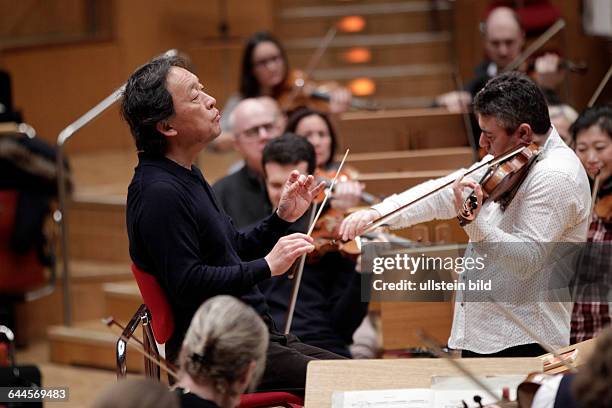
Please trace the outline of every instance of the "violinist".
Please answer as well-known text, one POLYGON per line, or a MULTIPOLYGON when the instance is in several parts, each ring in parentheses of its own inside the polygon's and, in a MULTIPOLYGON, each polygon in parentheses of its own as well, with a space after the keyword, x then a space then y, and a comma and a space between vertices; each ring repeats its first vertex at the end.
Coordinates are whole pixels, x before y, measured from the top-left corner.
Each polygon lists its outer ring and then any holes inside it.
MULTIPOLYGON (((304 269, 290 332, 299 337, 304 343, 321 348, 346 357, 351 357, 349 349, 354 332, 361 323, 367 311, 368 302, 361 302, 361 276, 355 269, 355 262, 336 251, 326 253, 306 262, 304 269)), ((281 191, 287 176, 294 169, 310 173, 314 172, 315 158, 313 147, 304 139, 288 132, 279 138, 273 140, 265 147, 263 155, 263 164, 268 195, 273 207, 278 205, 281 191)), ((294 281, 285 276, 281 279, 272 279, 259 285, 264 294, 277 327, 284 327, 292 288, 294 281)), ((291 231, 304 232, 308 230, 309 217, 307 213, 291 227, 291 231)), ((315 236, 315 248, 317 240, 315 236)))
MULTIPOLYGON (((318 174, 325 178, 332 178, 334 172, 340 164, 334 160, 337 146, 337 138, 335 129, 329 117, 322 112, 307 108, 301 108, 294 112, 289 118, 287 122, 286 131, 294 133, 305 138, 314 146, 316 154, 316 169, 318 174)), ((338 180, 334 189, 333 196, 334 198, 331 203, 332 207, 344 210, 354 207, 360 204, 364 186, 357 181, 344 177, 338 180)))
MULTIPOLYGON (((278 101, 289 101, 294 90, 293 81, 297 73, 290 69, 286 52, 280 41, 268 32, 257 32, 247 39, 242 57, 239 93, 232 96, 225 103, 221 121, 221 128, 224 133, 231 132, 228 121, 229 115, 242 99, 263 96, 269 96, 278 101)), ((349 109, 352 94, 345 88, 339 87, 329 91, 330 100, 328 105, 330 113, 340 113, 349 109)), ((222 150, 229 147, 229 136, 221 135, 222 140, 217 142, 217 147, 222 150)), ((299 98, 299 102, 308 105, 312 103, 310 99, 299 98)), ((291 102, 291 106, 281 106, 284 112, 296 108, 291 102)))
MULTIPOLYGON (((569 345, 570 325, 570 309, 565 302, 549 302, 525 301, 524 296, 530 293, 541 293, 539 278, 549 272, 550 242, 582 242, 586 240, 590 202, 587 176, 576 155, 560 138, 556 130, 551 125, 544 96, 536 84, 523 74, 505 73, 489 81, 475 97, 474 106, 482 132, 479 143, 488 153, 483 162, 519 146, 531 144, 535 136, 541 136, 545 140, 538 157, 520 184, 516 185, 513 199, 502 204, 488 199, 483 205, 483 189, 474 179, 463 177, 464 171, 460 170, 442 179, 430 181, 399 194, 393 195, 369 209, 354 213, 344 220, 340 229, 341 237, 345 240, 352 239, 363 231, 368 223, 444 183, 455 180, 453 184, 405 209, 398 217, 390 221, 391 227, 400 228, 435 219, 451 219, 461 214, 464 201, 464 188, 472 189, 476 197, 473 221, 462 226, 471 241, 464 258, 479 244, 498 243, 496 251, 487 253, 484 269, 467 271, 461 274, 462 280, 475 279, 485 274, 492 277, 494 286, 498 280, 507 280, 512 286, 507 288, 507 307, 552 347, 560 347, 569 345), (515 244, 522 244, 519 251, 515 244)), ((544 353, 542 347, 535 343, 485 299, 481 302, 464 301, 464 293, 457 290, 452 329, 448 344, 452 348, 462 350, 462 356, 536 356, 544 353)), ((481 174, 473 174, 477 181, 481 174)))
POLYGON ((588 242, 593 243, 579 269, 577 287, 580 291, 572 312, 571 335, 571 344, 590 339, 606 326, 610 325, 612 314, 610 310, 609 297, 612 292, 612 129, 612 108, 608 106, 598 106, 588 109, 581 114, 571 128, 575 143, 576 153, 584 166, 593 187, 598 184, 598 190, 595 194, 594 210, 588 233, 588 242), (595 178, 599 178, 599 182, 594 184, 595 178))
MULTIPOLYGON (((490 12, 483 26, 483 42, 486 59, 474 69, 474 78, 466 84, 465 89, 461 91, 455 91, 440 95, 436 99, 436 103, 447 108, 452 112, 463 112, 468 110, 476 94, 489 80, 497 75, 519 55, 525 43, 525 34, 518 14, 509 7, 497 7, 490 12)), ((537 59, 534 65, 536 82, 543 90, 547 99, 552 103, 560 103, 555 91, 563 79, 563 73, 558 68, 560 58, 555 54, 545 54, 537 59)))

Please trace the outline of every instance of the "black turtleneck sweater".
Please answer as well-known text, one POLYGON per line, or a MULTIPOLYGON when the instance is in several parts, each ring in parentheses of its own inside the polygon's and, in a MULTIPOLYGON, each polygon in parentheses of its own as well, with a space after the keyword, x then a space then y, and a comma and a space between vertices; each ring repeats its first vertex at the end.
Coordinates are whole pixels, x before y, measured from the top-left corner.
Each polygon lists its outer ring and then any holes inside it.
POLYGON ((155 275, 167 295, 175 317, 175 332, 166 345, 166 352, 171 360, 176 357, 192 317, 203 301, 216 295, 227 294, 240 297, 264 316, 268 310, 265 299, 256 285, 271 276, 267 262, 263 258, 285 232, 290 224, 282 220, 274 213, 245 233, 238 232, 231 221, 218 204, 211 188, 198 168, 194 166, 189 170, 166 158, 152 158, 141 154, 131 183, 128 189, 127 210, 127 226, 130 245, 130 255, 134 263, 141 269, 155 275))

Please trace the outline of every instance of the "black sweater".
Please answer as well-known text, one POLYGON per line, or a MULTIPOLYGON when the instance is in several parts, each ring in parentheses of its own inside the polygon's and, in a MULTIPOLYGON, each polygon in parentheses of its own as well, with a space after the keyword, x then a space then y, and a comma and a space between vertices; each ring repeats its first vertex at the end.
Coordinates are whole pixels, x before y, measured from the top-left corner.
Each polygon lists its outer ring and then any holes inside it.
POLYGON ((273 214, 245 233, 238 232, 227 215, 223 212, 217 203, 212 190, 197 167, 192 166, 191 171, 165 158, 151 158, 141 154, 128 193, 126 216, 131 258, 138 267, 156 276, 167 295, 175 317, 175 332, 165 347, 169 358, 175 358, 192 317, 203 301, 216 295, 227 294, 239 297, 256 309, 262 315, 266 314, 268 309, 264 298, 256 285, 271 276, 267 262, 262 258, 285 232, 290 224, 273 214))

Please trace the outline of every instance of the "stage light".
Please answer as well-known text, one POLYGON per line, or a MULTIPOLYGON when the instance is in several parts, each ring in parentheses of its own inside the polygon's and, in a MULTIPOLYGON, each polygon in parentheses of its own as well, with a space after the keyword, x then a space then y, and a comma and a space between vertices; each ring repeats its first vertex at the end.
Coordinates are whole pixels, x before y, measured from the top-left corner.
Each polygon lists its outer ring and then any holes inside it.
POLYGON ((371 51, 369 49, 362 47, 355 47, 346 51, 342 54, 342 58, 345 62, 352 63, 366 63, 371 61, 372 57, 371 51))
POLYGON ((354 96, 369 96, 373 94, 376 90, 376 84, 372 79, 368 78, 357 78, 352 80, 348 83, 348 87, 354 96))
POLYGON ((339 20, 337 24, 338 29, 342 32, 351 33, 359 32, 363 31, 366 25, 365 19, 361 16, 346 16, 339 20))

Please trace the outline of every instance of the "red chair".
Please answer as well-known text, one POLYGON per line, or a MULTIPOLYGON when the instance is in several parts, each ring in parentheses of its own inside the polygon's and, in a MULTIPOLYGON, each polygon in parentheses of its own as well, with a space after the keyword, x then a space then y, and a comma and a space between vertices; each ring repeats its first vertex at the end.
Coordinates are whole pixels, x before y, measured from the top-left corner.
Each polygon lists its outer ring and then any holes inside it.
MULTIPOLYGON (((169 340, 175 328, 172 310, 163 290, 154 276, 139 269, 136 265, 132 264, 131 268, 145 304, 141 306, 124 331, 124 337, 127 330, 133 333, 137 326, 139 320, 143 320, 143 331, 148 327, 152 327, 152 334, 157 342, 163 344, 169 340)), ((239 408, 257 408, 276 407, 280 406, 290 408, 302 407, 304 402, 302 398, 286 392, 264 392, 264 393, 242 394, 239 408)), ((123 357, 122 370, 119 369, 120 358, 118 353, 118 374, 121 371, 125 377, 125 358, 123 357)), ((150 351, 155 356, 159 357, 156 346, 153 342, 154 349, 150 351)), ((159 380, 159 369, 151 374, 159 380)), ((145 366, 145 373, 149 374, 149 370, 145 366)), ((147 339, 148 335, 145 333, 143 337, 147 339)), ((120 349, 118 341, 117 351, 120 349)))

